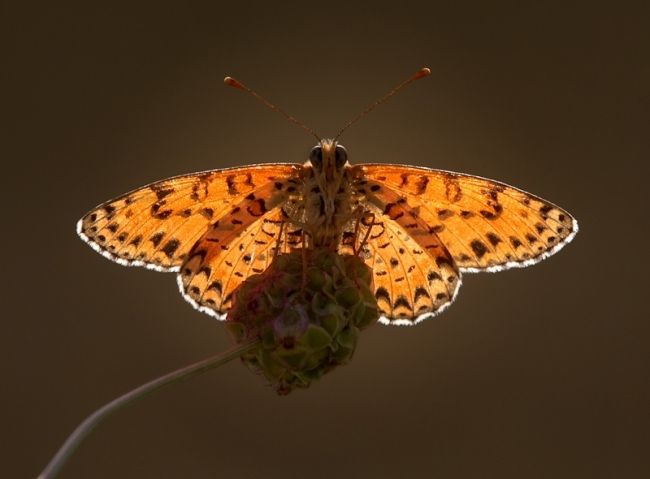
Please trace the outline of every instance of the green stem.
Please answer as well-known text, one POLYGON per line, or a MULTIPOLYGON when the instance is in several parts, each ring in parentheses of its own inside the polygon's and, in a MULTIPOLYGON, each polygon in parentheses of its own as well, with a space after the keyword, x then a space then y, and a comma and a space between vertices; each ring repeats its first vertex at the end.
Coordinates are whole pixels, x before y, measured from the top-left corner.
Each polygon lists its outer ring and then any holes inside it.
POLYGON ((112 413, 149 394, 165 386, 200 374, 220 366, 242 355, 257 346, 258 340, 238 345, 224 352, 169 373, 142 385, 117 398, 98 409, 81 423, 68 438, 37 479, 50 479, 55 477, 70 456, 80 444, 94 429, 99 423, 112 413))

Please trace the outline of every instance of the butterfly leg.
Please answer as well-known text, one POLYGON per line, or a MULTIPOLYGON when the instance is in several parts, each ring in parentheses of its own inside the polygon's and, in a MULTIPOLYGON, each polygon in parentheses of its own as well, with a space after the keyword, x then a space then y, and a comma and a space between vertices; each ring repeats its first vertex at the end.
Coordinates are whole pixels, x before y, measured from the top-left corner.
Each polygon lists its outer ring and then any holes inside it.
POLYGON ((276 241, 276 245, 273 251, 273 256, 275 257, 279 255, 282 250, 281 244, 283 236, 283 234, 286 223, 283 218, 280 224, 280 227, 278 232, 278 236, 276 241))
POLYGON ((365 211, 361 206, 357 206, 351 213, 349 216, 349 220, 354 222, 354 229, 352 233, 351 244, 349 243, 347 244, 351 247, 353 254, 357 254, 359 250, 357 247, 357 241, 361 233, 361 226, 363 218, 365 211))
POLYGON ((357 240, 359 236, 360 232, 360 228, 361 218, 358 214, 355 223, 353 235, 353 242, 352 246, 353 254, 356 255, 358 254, 358 250, 356 246, 357 240))
POLYGON ((366 226, 366 230, 363 238, 358 247, 356 245, 356 241, 359 236, 360 230, 355 228, 355 246, 353 251, 355 255, 360 255, 364 248, 367 244, 373 227, 376 225, 375 220, 375 215, 373 212, 369 212, 363 209, 357 221, 356 227, 359 228, 361 223, 366 226))
POLYGON ((304 227, 301 231, 301 245, 302 263, 303 267, 302 276, 302 287, 305 288, 307 283, 307 252, 306 237, 304 227))

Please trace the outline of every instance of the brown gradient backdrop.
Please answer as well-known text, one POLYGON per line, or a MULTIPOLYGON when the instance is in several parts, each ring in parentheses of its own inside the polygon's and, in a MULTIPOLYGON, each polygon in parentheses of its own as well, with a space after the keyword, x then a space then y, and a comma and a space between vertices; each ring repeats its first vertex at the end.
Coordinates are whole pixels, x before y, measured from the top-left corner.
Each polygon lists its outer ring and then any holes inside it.
POLYGON ((2 252, 5 256, 2 301, 1 477, 34 477, 76 425, 96 407, 151 378, 229 347, 230 340, 220 323, 191 309, 178 294, 174 276, 114 265, 80 242, 73 229, 78 218, 96 204, 147 182, 186 172, 261 162, 303 162, 314 140, 238 91, 221 86, 226 73, 245 81, 327 137, 367 104, 425 64, 434 75, 414 85, 347 132, 343 139, 353 162, 395 162, 443 168, 500 179, 559 203, 578 217, 582 232, 562 253, 534 267, 495 274, 467 275, 459 299, 443 316, 411 328, 376 326, 363 334, 355 360, 309 389, 280 398, 237 362, 157 394, 113 416, 74 455, 61 478, 258 478, 339 477, 570 478, 649 477, 647 258, 648 224, 647 186, 649 66, 647 8, 537 5, 481 3, 374 6, 232 3, 220 6, 66 6, 47 4, 29 11, 4 10, 9 56, 3 74, 9 124, 4 128, 2 252))

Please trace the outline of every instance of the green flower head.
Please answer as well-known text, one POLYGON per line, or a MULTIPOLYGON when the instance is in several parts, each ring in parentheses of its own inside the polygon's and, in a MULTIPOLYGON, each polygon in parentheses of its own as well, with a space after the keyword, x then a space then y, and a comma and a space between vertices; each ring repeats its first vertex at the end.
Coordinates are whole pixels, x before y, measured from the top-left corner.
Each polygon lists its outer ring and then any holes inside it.
POLYGON ((233 294, 233 305, 228 315, 227 325, 237 342, 260 339, 259 346, 241 357, 253 371, 263 374, 279 394, 287 394, 296 388, 306 388, 315 380, 336 367, 350 361, 357 345, 359 332, 377 321, 379 313, 372 289, 372 273, 363 261, 356 256, 338 254, 327 249, 299 249, 287 254, 279 255, 263 273, 249 277, 233 294))

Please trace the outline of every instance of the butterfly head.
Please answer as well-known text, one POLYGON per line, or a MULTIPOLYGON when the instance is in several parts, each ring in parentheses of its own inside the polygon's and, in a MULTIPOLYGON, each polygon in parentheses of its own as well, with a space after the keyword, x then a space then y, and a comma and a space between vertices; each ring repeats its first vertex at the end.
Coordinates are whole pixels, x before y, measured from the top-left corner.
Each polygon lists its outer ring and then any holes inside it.
POLYGON ((342 171, 348 163, 347 152, 345 148, 334 140, 328 139, 322 139, 311 151, 309 157, 309 161, 316 172, 325 176, 330 177, 342 171))

